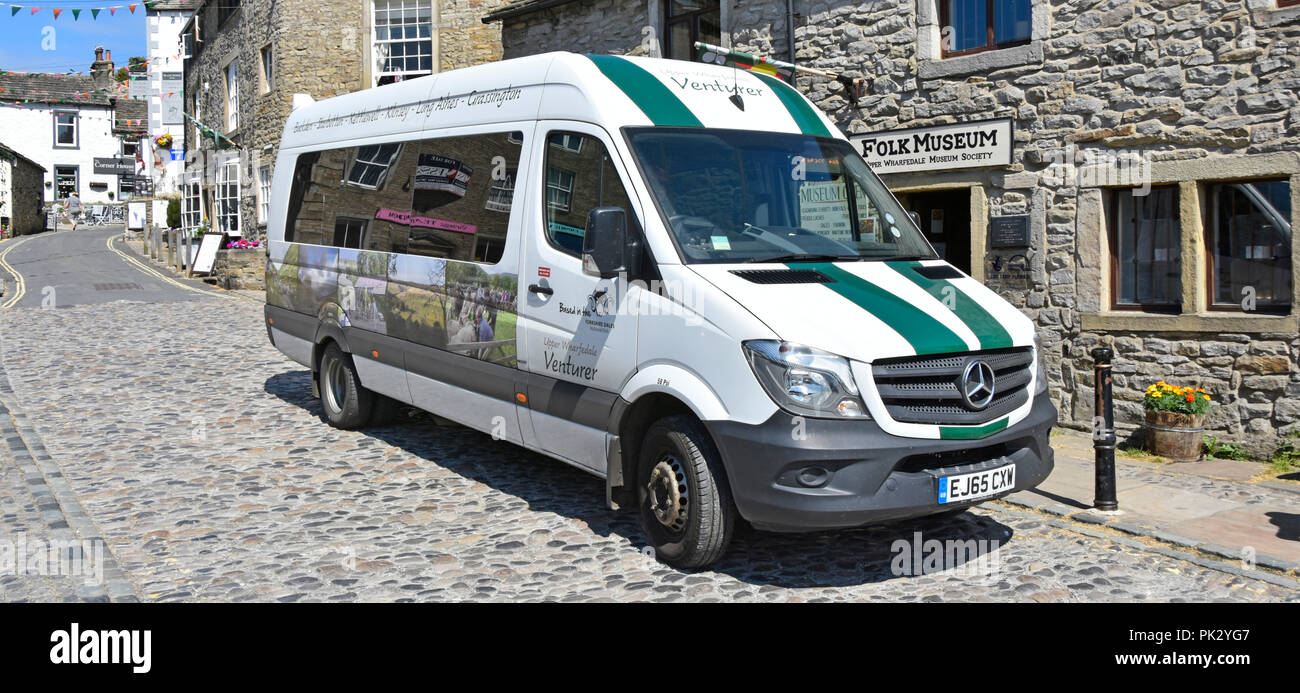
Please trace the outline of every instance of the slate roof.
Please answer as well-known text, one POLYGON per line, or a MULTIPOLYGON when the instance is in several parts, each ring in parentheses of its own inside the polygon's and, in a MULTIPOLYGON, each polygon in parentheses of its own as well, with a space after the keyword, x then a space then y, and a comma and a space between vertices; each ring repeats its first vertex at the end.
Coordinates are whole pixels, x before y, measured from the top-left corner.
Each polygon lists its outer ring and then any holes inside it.
POLYGON ((106 84, 98 83, 89 75, 42 73, 26 73, 4 72, 0 77, 0 101, 32 101, 42 103, 110 106, 114 98, 125 95, 124 87, 111 80, 106 84))
POLYGON ((545 9, 572 3, 577 0, 515 0, 504 5, 483 17, 482 22, 486 24, 536 12, 545 9))
POLYGON ((113 133, 118 134, 123 134, 143 136, 147 132, 149 115, 148 108, 149 101, 141 99, 131 99, 122 97, 118 99, 115 104, 113 126, 113 133))
POLYGON ((21 160, 35 167, 43 172, 47 170, 44 167, 1 143, 0 144, 0 157, 12 160, 21 160))
POLYGON ((158 0, 147 7, 151 11, 193 10, 201 4, 201 0, 158 0))

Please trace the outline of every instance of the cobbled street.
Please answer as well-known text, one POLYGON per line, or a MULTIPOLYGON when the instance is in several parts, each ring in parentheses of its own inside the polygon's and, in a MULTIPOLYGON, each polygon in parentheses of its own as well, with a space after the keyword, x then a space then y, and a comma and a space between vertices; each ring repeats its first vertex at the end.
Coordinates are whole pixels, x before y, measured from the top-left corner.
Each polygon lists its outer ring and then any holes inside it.
POLYGON ((107 590, 95 591, 73 577, 0 576, 1 600, 283 601, 602 600, 633 601, 1297 601, 1296 591, 1049 524, 1045 517, 993 503, 952 519, 914 521, 889 527, 802 535, 766 534, 742 527, 727 557, 708 571, 682 572, 663 565, 641 551, 647 544, 634 511, 607 511, 602 481, 566 465, 424 415, 360 432, 339 431, 323 423, 307 370, 284 357, 268 343, 260 302, 226 292, 186 290, 140 271, 106 245, 109 232, 89 231, 35 237, 6 258, 26 279, 27 297, 2 312, 0 394, 5 444, 0 446, 0 531, 7 539, 93 533, 107 541, 107 590), (916 531, 928 539, 986 540, 999 547, 988 575, 958 570, 913 576, 893 575, 891 542, 912 539, 916 531), (63 272, 50 265, 71 258, 94 268, 94 272, 63 272), (90 284, 137 285, 125 301, 90 284), (41 308, 44 285, 55 286, 53 306, 41 308), (42 261, 57 244, 64 259, 42 261))

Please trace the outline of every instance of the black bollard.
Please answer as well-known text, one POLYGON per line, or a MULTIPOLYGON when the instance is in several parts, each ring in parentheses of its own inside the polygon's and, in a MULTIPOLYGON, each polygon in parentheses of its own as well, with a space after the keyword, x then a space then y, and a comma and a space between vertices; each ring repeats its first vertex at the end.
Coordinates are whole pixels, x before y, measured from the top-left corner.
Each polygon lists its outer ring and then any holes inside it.
POLYGON ((1095 363, 1095 413, 1093 427, 1093 435, 1095 454, 1095 508, 1104 511, 1118 510, 1116 490, 1114 454, 1117 440, 1115 435, 1112 398, 1112 379, 1111 370, 1113 351, 1109 348, 1102 347, 1091 350, 1095 363))

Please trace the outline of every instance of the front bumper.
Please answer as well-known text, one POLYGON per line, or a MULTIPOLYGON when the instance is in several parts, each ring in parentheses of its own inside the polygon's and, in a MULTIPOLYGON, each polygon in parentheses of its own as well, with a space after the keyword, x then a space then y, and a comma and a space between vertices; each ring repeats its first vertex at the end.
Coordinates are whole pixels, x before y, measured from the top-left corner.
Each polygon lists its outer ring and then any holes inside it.
POLYGON ((1027 417, 1017 424, 985 438, 974 440, 942 440, 903 438, 886 433, 873 421, 803 419, 798 429, 789 414, 779 412, 758 426, 725 421, 704 422, 720 451, 738 512, 755 527, 772 531, 803 531, 852 527, 943 512, 969 506, 1038 485, 1052 472, 1054 456, 1048 438, 1058 413, 1046 394, 1037 396, 1027 417), (1003 493, 967 503, 938 504, 938 477, 998 467, 1009 463, 1016 464, 1015 487, 1003 493))

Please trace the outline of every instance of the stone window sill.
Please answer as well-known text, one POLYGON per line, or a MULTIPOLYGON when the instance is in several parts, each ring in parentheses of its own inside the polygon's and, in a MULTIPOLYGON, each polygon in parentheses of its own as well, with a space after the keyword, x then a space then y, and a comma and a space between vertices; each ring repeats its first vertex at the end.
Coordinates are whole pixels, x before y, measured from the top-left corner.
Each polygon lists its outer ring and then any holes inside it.
POLYGON ((1080 316, 1083 330, 1125 331, 1138 332, 1174 332, 1187 333, 1200 332, 1223 333, 1293 333, 1300 329, 1300 315, 1251 315, 1223 312, 1172 315, 1131 311, 1114 311, 1098 313, 1085 313, 1080 316))
POLYGON ((945 59, 924 60, 919 63, 918 74, 921 79, 934 79, 988 72, 994 70, 1043 63, 1043 49, 1041 41, 1034 41, 1029 44, 945 59))
POLYGON ((1293 22, 1300 18, 1300 5, 1293 6, 1253 9, 1252 18, 1256 27, 1263 28, 1271 27, 1293 22))

